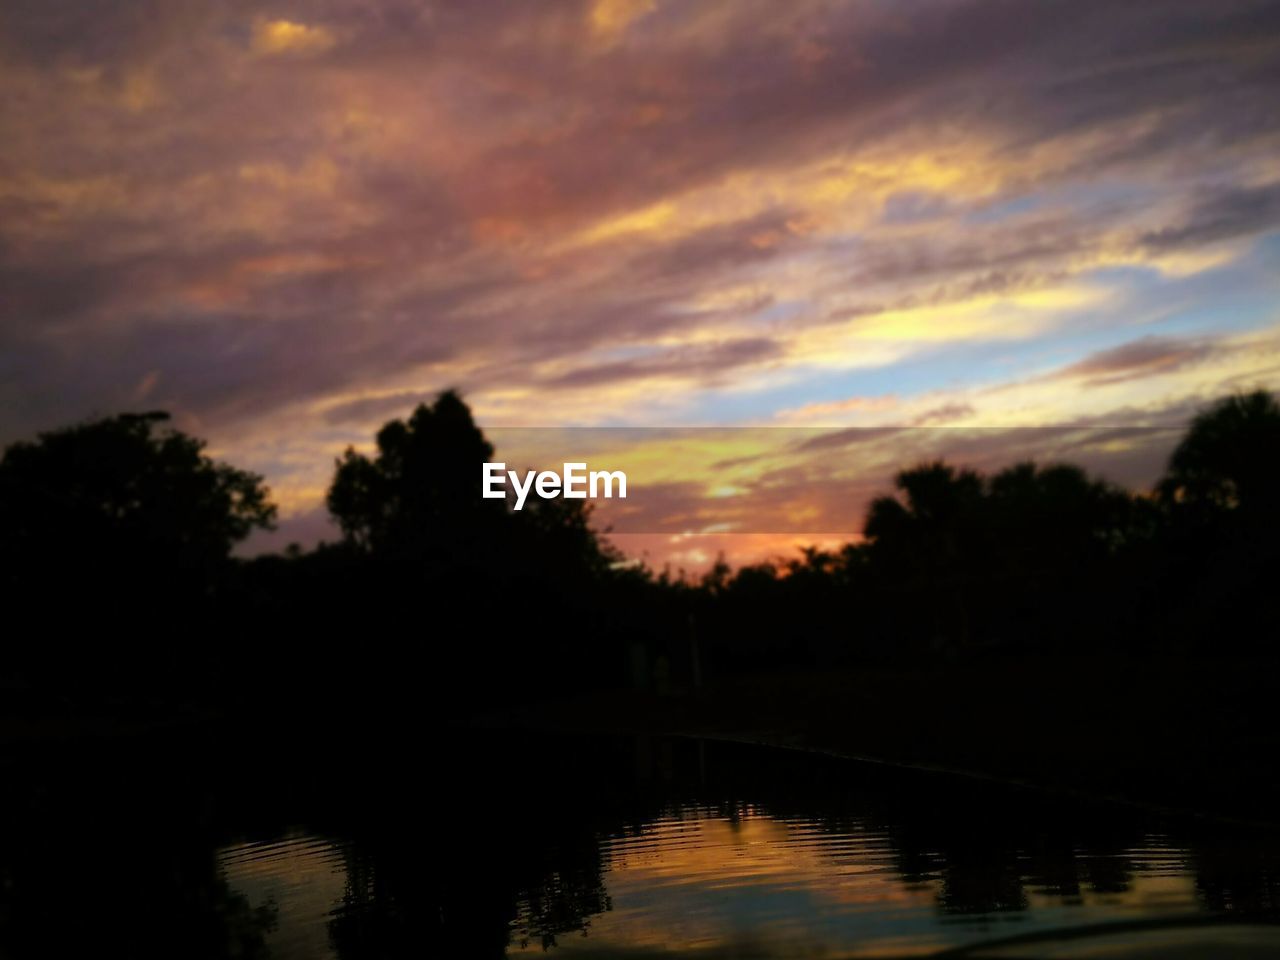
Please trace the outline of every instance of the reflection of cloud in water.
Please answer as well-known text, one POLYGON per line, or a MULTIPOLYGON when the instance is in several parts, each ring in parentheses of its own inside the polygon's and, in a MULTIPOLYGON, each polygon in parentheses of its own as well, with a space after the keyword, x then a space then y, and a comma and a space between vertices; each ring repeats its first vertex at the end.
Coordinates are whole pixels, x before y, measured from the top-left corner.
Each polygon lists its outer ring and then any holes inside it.
POLYGON ((266 940, 272 955, 323 958, 335 956, 330 941, 328 925, 332 911, 341 902, 347 881, 344 853, 341 847, 328 840, 306 834, 291 834, 279 840, 236 844, 222 849, 218 855, 219 865, 232 889, 245 896, 254 907, 269 901, 279 905, 281 921, 266 940))
POLYGON ((750 806, 731 819, 710 808, 681 808, 635 832, 605 839, 608 866, 604 880, 614 908, 591 919, 588 936, 562 938, 557 947, 573 955, 612 956, 664 951, 761 956, 908 956, 955 944, 1013 932, 1195 909, 1195 887, 1187 868, 1187 851, 1165 845, 1118 855, 1134 873, 1121 893, 1083 889, 1071 897, 1029 884, 1025 911, 941 919, 938 904, 945 878, 939 873, 905 883, 890 836, 872 824, 855 821, 842 833, 808 819, 778 819, 750 806))

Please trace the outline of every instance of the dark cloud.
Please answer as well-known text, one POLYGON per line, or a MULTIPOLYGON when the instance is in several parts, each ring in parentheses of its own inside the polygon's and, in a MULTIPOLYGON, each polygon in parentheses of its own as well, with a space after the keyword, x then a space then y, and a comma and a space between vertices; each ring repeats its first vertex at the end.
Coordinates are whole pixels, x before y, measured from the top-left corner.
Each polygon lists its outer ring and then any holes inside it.
POLYGON ((580 387, 634 379, 676 376, 698 379, 715 379, 742 365, 758 363, 779 356, 781 345, 767 338, 748 338, 665 351, 652 356, 582 367, 545 381, 548 387, 580 387))
MULTIPOLYGON (((9 57, 40 66, 64 64, 115 67, 179 46, 213 20, 219 6, 210 3, 172 2, 165 0, 131 0, 127 2, 79 2, 75 0, 9 0, 0 11, 0 47, 9 57)), ((228 14, 252 9, 247 3, 227 3, 221 12, 228 14)))
POLYGON ((702 229, 667 244, 657 250, 638 255, 629 262, 629 270, 637 279, 652 278, 674 279, 705 276, 709 273, 732 270, 771 259, 798 242, 787 222, 796 215, 796 211, 772 210, 755 217, 702 229))
POLYGON ((809 452, 839 449, 855 445, 873 442, 902 433, 907 428, 886 426, 884 427, 858 427, 841 429, 803 440, 798 444, 796 449, 801 452, 809 452))
POLYGON ((915 417, 912 422, 915 426, 934 425, 970 416, 975 412, 975 408, 969 403, 948 403, 924 412, 915 417))
POLYGON ((1185 223, 1146 233, 1140 240, 1146 248, 1158 253, 1187 249, 1267 231, 1280 225, 1280 183, 1263 187, 1240 189, 1218 189, 1203 197, 1191 212, 1185 223))
POLYGON ((1046 261, 1050 262, 1091 249, 1099 238, 1103 225, 1058 214, 966 231, 966 236, 923 236, 866 246, 860 251, 849 281, 859 285, 909 280, 915 284, 941 281, 943 286, 929 294, 916 294, 912 304, 983 293, 1001 292, 1043 276, 1029 271, 1026 265, 1046 261), (975 236, 981 236, 983 242, 975 243, 975 236))
POLYGON ((1056 372, 1055 377, 1083 378, 1089 386, 1106 385, 1151 376, 1166 374, 1224 352, 1227 348, 1221 344, 1205 340, 1193 341, 1154 336, 1149 336, 1117 347, 1095 353, 1056 372))

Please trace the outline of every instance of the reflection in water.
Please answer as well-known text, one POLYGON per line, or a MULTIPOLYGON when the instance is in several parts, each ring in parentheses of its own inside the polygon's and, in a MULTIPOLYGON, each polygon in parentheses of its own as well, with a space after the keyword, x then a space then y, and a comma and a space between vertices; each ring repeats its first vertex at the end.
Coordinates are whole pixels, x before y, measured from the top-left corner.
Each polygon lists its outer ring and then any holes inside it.
POLYGON ((1172 821, 1125 808, 1049 802, 1035 793, 750 746, 661 740, 480 737, 428 729, 378 738, 367 731, 266 737, 261 731, 225 730, 201 739, 184 730, 143 741, 97 743, 10 756, 0 796, 0 957, 98 956, 105 948, 132 957, 388 960, 413 957, 594 956, 897 956, 1099 923, 1213 915, 1280 918, 1280 846, 1268 831, 1172 821))
POLYGON ((1218 911, 1276 913, 1278 856, 1260 838, 1165 823, 1133 810, 1045 802, 1033 794, 759 748, 720 744, 553 741, 520 747, 496 741, 457 748, 435 768, 446 795, 429 791, 380 803, 381 815, 320 823, 318 832, 297 831, 221 848, 217 861, 229 887, 252 904, 273 904, 279 919, 266 944, 280 959, 327 956, 349 960, 429 954, 487 956, 557 953, 575 956, 641 956, 666 952, 711 956, 909 955, 1036 931, 1218 911), (534 776, 514 770, 556 770, 534 776))
POLYGON ((231 844, 218 852, 218 865, 230 887, 238 891, 251 902, 285 906, 287 920, 276 932, 271 942, 273 956, 320 957, 329 953, 328 919, 333 905, 342 898, 347 874, 342 847, 328 841, 304 834, 289 834, 278 840, 231 844))

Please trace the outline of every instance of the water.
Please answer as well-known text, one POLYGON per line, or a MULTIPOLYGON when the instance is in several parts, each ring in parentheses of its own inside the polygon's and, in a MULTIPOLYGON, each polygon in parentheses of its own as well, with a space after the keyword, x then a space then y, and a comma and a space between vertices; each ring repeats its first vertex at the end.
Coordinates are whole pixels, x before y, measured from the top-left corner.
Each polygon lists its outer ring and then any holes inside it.
POLYGON ((643 738, 530 738, 438 734, 389 744, 309 748, 279 742, 96 757, 74 769, 79 807, 65 780, 42 792, 8 829, 0 855, 0 955, 40 954, 56 924, 76 918, 143 953, 350 960, 403 956, 734 957, 912 956, 1005 938, 1109 924, 1174 922, 1222 914, 1274 920, 1280 901, 1280 849, 1269 831, 1174 819, 1124 807, 1050 800, 1031 792, 752 746, 643 738))
MULTIPOLYGON (((451 803, 442 828, 459 833, 423 843, 421 838, 364 840, 300 830, 272 839, 227 845, 219 851, 219 865, 232 889, 279 909, 279 924, 269 943, 279 957, 358 957, 407 940, 420 915, 435 909, 442 942, 508 956, 543 954, 610 957, 664 952, 745 956, 907 956, 1009 936, 1081 926, 1225 912, 1270 913, 1276 905, 1278 859, 1255 835, 1177 823, 1131 809, 1049 801, 1032 793, 750 746, 671 740, 558 740, 512 749, 498 739, 475 751, 511 764, 511 775, 472 781, 471 807, 451 803), (462 890, 424 890, 417 870, 450 869, 462 890), (536 775, 539 748, 554 761, 536 775), (489 902, 458 902, 459 895, 489 902)), ((453 759, 466 768, 475 757, 453 759)))

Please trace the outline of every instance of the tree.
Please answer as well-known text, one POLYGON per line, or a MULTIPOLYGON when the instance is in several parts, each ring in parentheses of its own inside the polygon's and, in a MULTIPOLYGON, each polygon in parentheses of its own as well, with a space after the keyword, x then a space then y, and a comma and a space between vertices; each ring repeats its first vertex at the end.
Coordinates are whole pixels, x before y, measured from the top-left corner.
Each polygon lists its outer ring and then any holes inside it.
POLYGON ((863 533, 883 558, 893 564, 905 563, 938 574, 952 569, 975 534, 983 493, 982 477, 972 470, 955 468, 938 460, 899 472, 893 481, 902 498, 887 496, 877 498, 870 504, 863 533))
POLYGON ((877 498, 870 505, 863 529, 878 569, 892 589, 905 630, 925 635, 932 646, 964 647, 970 638, 970 615, 962 581, 972 576, 974 555, 980 550, 983 479, 978 473, 937 461, 899 472, 894 483, 903 498, 888 496, 877 498))
POLYGON ((372 455, 348 449, 338 461, 326 503, 343 532, 347 574, 342 585, 346 609, 359 609, 365 646, 360 659, 376 669, 374 677, 384 692, 390 682, 406 684, 403 702, 417 702, 423 671, 441 681, 434 701, 564 688, 618 670, 621 645, 601 642, 619 618, 610 603, 617 557, 590 526, 590 510, 578 500, 531 498, 518 513, 503 499, 482 497, 482 463, 493 461, 493 449, 457 392, 448 390, 430 404, 420 404, 406 420, 391 420, 378 431, 372 455), (402 650, 405 624, 419 632, 432 659, 414 670, 402 650), (543 629, 537 643, 529 641, 529 629, 567 624, 572 628, 543 629), (384 671, 387 661, 405 666, 392 678, 384 671), (475 625, 475 631, 454 629, 454 624, 475 625))
POLYGON ((1274 516, 1277 509, 1276 487, 1280 479, 1280 406, 1268 391, 1258 390, 1224 398, 1197 415, 1188 432, 1173 452, 1165 475, 1158 487, 1158 493, 1164 504, 1211 512, 1239 509, 1246 514, 1257 515, 1263 513, 1274 516))
POLYGON ((432 404, 419 405, 407 420, 388 421, 376 435, 376 453, 370 457, 349 448, 338 461, 326 502, 349 544, 369 556, 408 568, 431 569, 442 576, 467 578, 480 569, 503 569, 523 577, 567 584, 605 575, 621 557, 590 526, 590 508, 577 500, 531 498, 518 514, 509 510, 504 500, 481 497, 482 464, 493 459, 494 450, 456 390, 442 392, 432 404))
POLYGON ((902 632, 924 631, 935 645, 1041 643, 1079 631, 1085 618, 1106 619, 1115 601, 1109 579, 1116 555, 1132 534, 1133 500, 1126 492, 1071 465, 1016 464, 990 477, 935 461, 903 472, 894 479, 900 496, 879 497, 871 504, 864 530, 869 543, 868 559, 880 585, 879 596, 897 605, 894 617, 902 632))
POLYGON ((5 648, 4 670, 38 688, 53 686, 66 695, 183 697, 221 682, 231 667, 228 595, 236 574, 230 551, 256 528, 270 528, 276 510, 260 477, 205 456, 203 442, 167 426, 167 413, 122 414, 44 433, 36 441, 13 444, 0 459, 0 590, 7 612, 25 626, 5 648))
POLYGON ((1198 414, 1170 458, 1168 468, 1156 491, 1165 513, 1164 540, 1165 573, 1164 594, 1176 598, 1177 622, 1183 633, 1198 643, 1264 648, 1276 634, 1280 613, 1274 584, 1280 573, 1280 498, 1275 493, 1280 477, 1280 408, 1272 394, 1261 390, 1223 398, 1198 414))
POLYGON ((511 522, 516 525, 523 544, 523 560, 543 567, 545 571, 570 576, 571 580, 597 579, 608 575, 624 558, 623 554, 601 537, 591 525, 594 506, 583 501, 557 498, 529 500, 520 514, 511 514, 511 522))
POLYGON ((119 415, 41 434, 36 442, 19 442, 8 448, 0 462, 0 538, 8 577, 23 582, 53 578, 65 585, 78 579, 110 584, 124 577, 144 576, 167 583, 203 575, 227 559, 233 547, 257 528, 270 528, 277 511, 260 476, 214 461, 203 453, 204 442, 176 430, 161 427, 170 419, 165 412, 119 415))
POLYGON ((1009 567, 1030 570, 1056 570, 1067 574, 1083 565, 1098 562, 1125 540, 1129 528, 1132 499, 1125 491, 1102 480, 1090 478, 1082 468, 1067 463, 1042 466, 1027 462, 1013 465, 990 477, 985 512, 990 534, 1009 567))
POLYGON ((394 420, 384 425, 376 436, 377 452, 372 458, 349 448, 337 462, 335 474, 327 496, 327 506, 349 542, 371 553, 423 557, 455 551, 465 543, 485 539, 504 518, 505 508, 502 500, 485 500, 480 495, 481 464, 491 459, 494 450, 474 421, 470 411, 455 390, 442 392, 432 405, 420 404, 406 421, 394 420))

